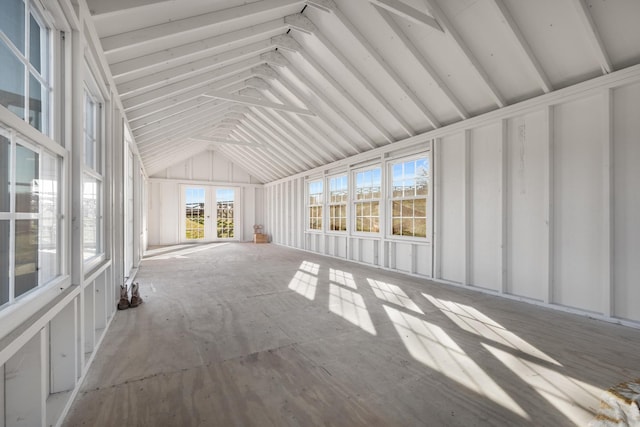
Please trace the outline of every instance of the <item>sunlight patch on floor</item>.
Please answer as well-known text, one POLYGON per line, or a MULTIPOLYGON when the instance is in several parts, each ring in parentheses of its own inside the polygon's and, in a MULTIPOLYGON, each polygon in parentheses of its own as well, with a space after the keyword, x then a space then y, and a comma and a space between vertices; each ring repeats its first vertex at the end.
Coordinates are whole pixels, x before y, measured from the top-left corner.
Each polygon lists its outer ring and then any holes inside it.
POLYGON ((315 298, 318 280, 317 276, 320 266, 317 264, 304 261, 299 268, 287 287, 310 300, 314 300, 315 298))
POLYGON ((483 343, 482 345, 515 374, 564 415, 577 425, 587 425, 587 422, 593 418, 599 406, 600 397, 603 391, 584 382, 563 374, 558 371, 518 357, 508 352, 483 343))
POLYGON ((442 328, 412 315, 391 307, 384 305, 383 306, 409 353, 418 361, 473 391, 526 419, 530 419, 527 413, 469 356, 456 343, 442 328))
POLYGON ((422 295, 428 300, 461 329, 481 337, 485 338, 514 349, 549 363, 561 366, 561 364, 546 354, 524 340, 475 308, 467 305, 437 298, 424 293, 422 295))
POLYGON ((330 284, 329 293, 329 310, 334 313, 367 332, 373 335, 377 335, 376 331, 364 301, 363 297, 359 294, 350 290, 334 284, 330 284))
POLYGON ((337 284, 353 289, 358 289, 356 284, 352 274, 347 272, 330 268, 329 277, 330 281, 337 284))
POLYGON ((396 285, 391 284, 368 278, 367 280, 377 298, 410 310, 420 314, 424 314, 422 310, 415 304, 401 288, 396 285))

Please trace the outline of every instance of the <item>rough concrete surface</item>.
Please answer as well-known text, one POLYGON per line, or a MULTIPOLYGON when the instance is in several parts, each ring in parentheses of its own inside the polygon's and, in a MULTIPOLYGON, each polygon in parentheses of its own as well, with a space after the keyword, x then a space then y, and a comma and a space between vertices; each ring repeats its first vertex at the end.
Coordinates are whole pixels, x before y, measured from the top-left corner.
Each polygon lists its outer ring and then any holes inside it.
POLYGON ((597 412, 601 393, 614 384, 640 377, 640 330, 601 321, 345 261, 271 245, 232 243, 159 248, 148 252, 136 278, 145 302, 140 307, 117 312, 63 426, 78 426, 542 426, 586 425, 597 412))

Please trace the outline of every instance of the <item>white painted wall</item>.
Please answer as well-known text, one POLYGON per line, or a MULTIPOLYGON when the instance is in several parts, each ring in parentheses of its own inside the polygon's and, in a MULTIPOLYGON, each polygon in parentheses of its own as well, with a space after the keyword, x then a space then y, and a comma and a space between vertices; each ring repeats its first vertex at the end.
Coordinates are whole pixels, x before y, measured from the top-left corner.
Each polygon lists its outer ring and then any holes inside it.
POLYGON ((556 92, 428 133, 418 138, 378 149, 302 174, 265 185, 266 225, 276 243, 391 269, 548 304, 555 308, 576 310, 620 322, 640 323, 640 289, 636 284, 640 273, 640 167, 640 68, 636 67, 556 92), (435 246, 407 244, 383 237, 367 238, 350 235, 346 243, 346 255, 340 250, 341 241, 327 233, 305 233, 304 180, 306 176, 318 176, 324 171, 349 170, 350 165, 379 160, 382 164, 398 152, 404 154, 425 149, 415 142, 421 140, 434 143, 435 246), (300 233, 306 236, 300 244, 293 238, 300 233))
POLYGON ((239 228, 235 229, 239 241, 250 241, 253 237, 253 226, 264 222, 264 213, 263 208, 264 198, 262 185, 242 168, 230 161, 223 155, 214 151, 206 151, 157 173, 148 180, 148 215, 147 219, 148 229, 148 245, 165 245, 181 243, 181 226, 183 221, 182 200, 182 193, 185 185, 208 187, 219 187, 234 188, 236 192, 236 213, 239 228))
POLYGON ((640 277, 640 190, 638 186, 640 181, 640 82, 634 84, 618 88, 613 91, 613 189, 614 208, 613 223, 613 274, 614 280, 613 303, 613 312, 615 316, 625 319, 638 320, 640 316, 640 287, 637 282, 640 277))

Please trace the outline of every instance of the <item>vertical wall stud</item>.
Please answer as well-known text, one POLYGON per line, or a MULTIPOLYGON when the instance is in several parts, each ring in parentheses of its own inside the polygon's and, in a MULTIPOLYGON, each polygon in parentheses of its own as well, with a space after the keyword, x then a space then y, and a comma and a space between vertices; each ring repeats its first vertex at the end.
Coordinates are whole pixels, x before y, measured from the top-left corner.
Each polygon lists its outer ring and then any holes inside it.
POLYGON ((440 236, 441 229, 440 216, 442 205, 440 193, 441 188, 439 166, 441 162, 440 154, 441 138, 437 138, 432 141, 431 159, 430 163, 431 171, 431 185, 432 189, 431 194, 431 237, 432 245, 431 249, 432 255, 432 265, 431 274, 433 278, 440 279, 441 275, 440 255, 441 251, 440 236))
POLYGON ((463 162, 464 166, 463 189, 463 213, 464 241, 465 239, 464 248, 463 266, 464 268, 464 285, 470 285, 472 280, 471 267, 472 248, 471 247, 472 228, 471 219, 471 158, 471 130, 466 128, 464 135, 464 158, 463 162))
POLYGON ((602 178, 603 198, 603 236, 602 261, 603 259, 602 306, 603 314, 608 317, 614 315, 615 311, 613 294, 615 281, 613 263, 614 239, 614 222, 615 218, 614 211, 613 164, 614 160, 613 153, 614 148, 613 135, 613 90, 608 88, 603 91, 603 141, 602 160, 603 174, 602 178))
POLYGON ((501 289, 502 294, 508 292, 507 270, 508 268, 508 172, 508 123, 507 119, 502 119, 501 124, 501 168, 500 172, 501 176, 501 289))
POLYGON ((546 108, 547 122, 547 151, 546 174, 547 180, 546 184, 547 192, 546 215, 548 232, 546 236, 548 252, 547 263, 547 281, 544 302, 548 304, 553 302, 554 270, 554 216, 553 212, 554 206, 554 113, 555 115, 554 107, 550 105, 546 108))

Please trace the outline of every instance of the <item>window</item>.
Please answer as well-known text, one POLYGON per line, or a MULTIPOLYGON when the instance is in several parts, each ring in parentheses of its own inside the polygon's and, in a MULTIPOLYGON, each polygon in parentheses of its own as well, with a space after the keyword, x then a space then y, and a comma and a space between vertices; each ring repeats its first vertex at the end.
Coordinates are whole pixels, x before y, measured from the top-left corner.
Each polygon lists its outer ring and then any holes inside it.
POLYGON ((2 5, 2 13, 0 13, 0 78, 0 104, 8 109, 35 128, 45 134, 49 134, 50 101, 52 89, 49 67, 50 51, 50 31, 45 24, 39 11, 31 1, 17 0, 3 0, 2 5))
POLYGON ((322 230, 323 208, 323 182, 320 180, 316 181, 308 182, 308 202, 309 230, 322 230))
POLYGON ((391 195, 391 224, 392 234, 396 236, 427 237, 427 201, 429 182, 429 160, 425 157, 397 163, 391 165, 392 182, 391 195))
POLYGON ((49 282, 60 275, 60 240, 59 235, 61 215, 59 197, 61 159, 45 150, 37 148, 8 130, 0 128, 0 306, 10 302, 36 288, 49 282))
POLYGON ((234 238, 234 199, 235 191, 232 189, 217 189, 216 192, 217 220, 217 238, 234 238))
POLYGON ((329 179, 329 229, 332 231, 347 231, 347 226, 346 216, 347 212, 348 188, 347 175, 341 175, 329 179))
POLYGON ((83 226, 83 258, 84 262, 93 261, 98 261, 104 253, 103 236, 103 190, 101 130, 101 104, 86 88, 85 93, 83 134, 84 138, 84 164, 82 198, 83 226))
POLYGON ((377 168, 355 173, 355 199, 354 203, 355 219, 355 231, 360 232, 375 233, 379 233, 379 206, 381 195, 381 168, 377 168))

